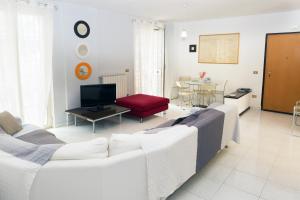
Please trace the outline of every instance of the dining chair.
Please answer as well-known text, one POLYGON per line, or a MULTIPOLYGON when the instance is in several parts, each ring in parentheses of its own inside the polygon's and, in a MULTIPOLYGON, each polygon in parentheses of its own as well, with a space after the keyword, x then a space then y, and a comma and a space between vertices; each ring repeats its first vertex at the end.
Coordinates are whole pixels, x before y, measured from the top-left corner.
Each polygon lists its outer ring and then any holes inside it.
POLYGON ((190 88, 183 85, 182 82, 178 81, 176 81, 176 85, 178 89, 178 93, 179 99, 181 102, 181 107, 185 101, 186 103, 188 100, 189 105, 192 105, 192 99, 193 93, 194 92, 190 91, 190 88), (186 100, 187 98, 187 101, 186 100))
POLYGON ((193 93, 193 97, 192 101, 193 105, 197 106, 202 105, 200 98, 201 100, 201 89, 200 87, 201 83, 198 82, 200 82, 199 78, 198 80, 196 79, 192 80, 191 82, 199 83, 199 84, 192 84, 191 89, 193 93))
POLYGON ((202 99, 203 105, 209 105, 214 102, 216 101, 216 84, 215 84, 209 83, 211 84, 204 84, 200 85, 200 94, 202 97, 202 99), (207 103, 208 104, 205 104, 205 99, 207 103))
POLYGON ((216 90, 216 94, 220 95, 222 97, 222 101, 224 105, 224 99, 225 101, 224 97, 226 93, 226 88, 228 84, 228 80, 223 81, 221 84, 218 85, 216 90))
POLYGON ((300 124, 298 122, 298 117, 300 117, 300 101, 297 101, 294 107, 293 113, 292 126, 292 133, 295 137, 296 136, 300 137, 300 135, 299 134, 295 134, 294 131, 295 126, 300 126, 300 124))
POLYGON ((182 87, 191 88, 189 87, 191 86, 186 83, 190 81, 193 79, 189 76, 180 76, 178 80, 180 83, 182 87))
POLYGON ((189 76, 180 76, 179 79, 180 82, 186 81, 190 81, 193 79, 189 76))

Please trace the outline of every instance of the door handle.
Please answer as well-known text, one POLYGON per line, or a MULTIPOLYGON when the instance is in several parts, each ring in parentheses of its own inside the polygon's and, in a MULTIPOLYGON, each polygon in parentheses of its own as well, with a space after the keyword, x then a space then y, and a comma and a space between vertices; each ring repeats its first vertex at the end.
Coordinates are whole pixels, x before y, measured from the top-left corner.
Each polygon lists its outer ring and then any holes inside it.
POLYGON ((268 72, 268 77, 271 78, 271 72, 268 72))

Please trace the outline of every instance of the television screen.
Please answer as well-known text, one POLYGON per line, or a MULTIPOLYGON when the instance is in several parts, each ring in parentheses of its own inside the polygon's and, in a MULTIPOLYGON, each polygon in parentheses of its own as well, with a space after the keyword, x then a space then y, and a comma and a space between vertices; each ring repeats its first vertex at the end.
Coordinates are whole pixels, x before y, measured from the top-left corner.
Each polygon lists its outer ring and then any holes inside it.
POLYGON ((114 104, 116 99, 116 84, 99 84, 97 85, 82 85, 80 89, 81 97, 81 107, 91 107, 102 106, 112 104, 114 104))

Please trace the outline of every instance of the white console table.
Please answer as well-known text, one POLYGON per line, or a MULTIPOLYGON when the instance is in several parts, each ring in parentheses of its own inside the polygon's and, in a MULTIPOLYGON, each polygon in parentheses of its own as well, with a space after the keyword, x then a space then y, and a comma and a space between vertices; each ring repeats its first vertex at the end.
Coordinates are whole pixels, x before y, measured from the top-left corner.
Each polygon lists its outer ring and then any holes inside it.
POLYGON ((244 112, 245 112, 250 109, 250 104, 251 92, 249 93, 240 93, 234 92, 236 93, 231 93, 231 94, 224 97, 224 103, 230 105, 234 105, 238 107, 238 111, 241 116, 244 112))

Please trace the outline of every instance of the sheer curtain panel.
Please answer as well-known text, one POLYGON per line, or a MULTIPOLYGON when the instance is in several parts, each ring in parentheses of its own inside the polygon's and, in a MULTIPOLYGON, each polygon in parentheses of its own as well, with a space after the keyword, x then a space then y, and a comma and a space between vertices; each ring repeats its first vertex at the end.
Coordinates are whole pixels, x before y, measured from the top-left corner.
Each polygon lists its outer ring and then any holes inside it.
POLYGON ((6 110, 17 116, 22 117, 25 122, 34 124, 45 127, 52 126, 52 45, 53 41, 52 34, 53 20, 51 4, 42 4, 35 1, 0 0, 0 94, 0 111, 6 110))
POLYGON ((135 93, 140 93, 159 96, 163 96, 163 88, 164 66, 164 25, 161 23, 142 20, 134 20, 134 73, 135 89, 135 93))

